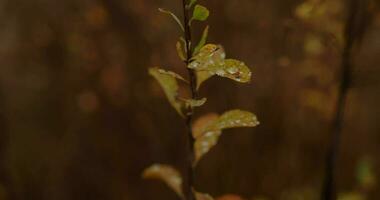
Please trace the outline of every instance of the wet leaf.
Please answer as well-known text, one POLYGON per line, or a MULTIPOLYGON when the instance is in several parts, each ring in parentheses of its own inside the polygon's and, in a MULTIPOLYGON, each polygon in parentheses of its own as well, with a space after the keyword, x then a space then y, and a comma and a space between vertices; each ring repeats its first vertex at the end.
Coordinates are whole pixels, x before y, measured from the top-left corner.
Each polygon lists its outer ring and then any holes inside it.
POLYGON ((208 131, 204 133, 199 137, 196 140, 194 144, 195 154, 195 160, 193 164, 195 166, 204 155, 208 153, 211 149, 213 147, 217 144, 219 138, 222 132, 223 131, 220 130, 216 131, 208 131))
POLYGON ((208 128, 211 129, 221 129, 221 130, 229 128, 244 127, 254 127, 258 125, 259 125, 259 121, 258 121, 256 116, 253 113, 236 109, 237 110, 233 110, 225 112, 224 114, 220 116, 217 122, 211 127, 208 128))
POLYGON ((203 98, 199 100, 193 99, 185 99, 186 108, 187 107, 199 107, 205 104, 207 100, 207 98, 203 98))
POLYGON ((192 62, 187 67, 196 71, 197 79, 197 90, 203 82, 207 80, 211 77, 215 75, 222 77, 228 78, 238 82, 245 83, 250 82, 252 73, 248 67, 242 62, 238 60, 232 59, 225 59, 225 53, 223 48, 219 45, 211 44, 207 44, 200 49, 199 53, 192 58, 192 62))
POLYGON ((245 127, 256 127, 259 123, 256 116, 248 111, 236 110, 232 110, 226 112, 219 117, 214 114, 210 114, 200 118, 194 122, 193 129, 193 136, 195 139, 194 149, 195 153, 195 160, 193 164, 196 165, 203 156, 210 151, 210 149, 216 145, 221 134, 224 129, 232 128, 245 127))
POLYGON ((182 185, 182 178, 179 172, 171 166, 167 165, 159 164, 155 164, 150 167, 144 170, 143 174, 143 178, 150 179, 158 179, 166 183, 176 194, 182 198, 183 198, 182 185))
POLYGON ((177 41, 176 46, 177 53, 179 57, 182 61, 185 61, 186 59, 185 52, 185 48, 183 48, 182 43, 181 41, 177 41))
POLYGON ((225 57, 225 53, 223 47, 219 45, 212 44, 208 44, 203 46, 200 50, 198 54, 197 54, 192 58, 192 62, 188 65, 188 68, 193 69, 199 71, 206 70, 210 70, 208 69, 216 64, 219 64, 224 61, 225 57))
POLYGON ((209 26, 206 26, 206 27, 203 32, 202 36, 198 44, 194 49, 194 53, 193 53, 195 56, 206 43, 208 35, 209 30, 209 26))
POLYGON ((224 62, 214 66, 210 68, 210 71, 215 74, 219 76, 231 79, 238 82, 245 83, 250 82, 251 78, 251 72, 249 68, 242 62, 237 60, 231 59, 226 59, 224 62))
POLYGON ((184 27, 179 19, 175 14, 170 11, 160 8, 158 10, 162 13, 169 15, 175 20, 180 27, 182 31, 184 31, 184 27))
POLYGON ((183 103, 179 101, 178 100, 178 91, 179 87, 176 78, 183 79, 183 78, 173 72, 168 72, 164 70, 157 68, 150 68, 149 70, 149 74, 153 76, 159 83, 163 89, 170 103, 176 110, 181 116, 183 116, 183 112, 182 111, 183 107, 183 103))
POLYGON ((195 193, 196 200, 214 200, 214 198, 208 194, 207 194, 196 192, 195 193))
POLYGON ((219 117, 219 115, 215 113, 210 113, 205 115, 204 115, 196 120, 197 121, 194 121, 192 128, 193 137, 196 139, 197 139, 202 136, 208 126, 212 125, 219 117))
POLYGON ((199 4, 195 6, 193 13, 192 20, 204 21, 208 18, 209 14, 209 10, 205 7, 201 5, 199 5, 199 4))

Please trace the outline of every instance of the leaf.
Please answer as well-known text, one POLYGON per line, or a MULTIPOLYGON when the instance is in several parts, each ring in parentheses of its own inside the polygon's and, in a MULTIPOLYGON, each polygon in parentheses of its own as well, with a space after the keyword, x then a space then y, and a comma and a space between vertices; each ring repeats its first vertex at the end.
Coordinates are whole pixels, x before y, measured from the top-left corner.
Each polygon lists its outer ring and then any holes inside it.
POLYGON ((185 102, 186 107, 199 107, 205 104, 207 100, 207 98, 203 98, 199 100, 193 99, 186 99, 184 100, 185 102))
POLYGON ((186 59, 184 52, 186 51, 184 49, 181 42, 179 41, 177 41, 176 46, 177 53, 179 57, 182 61, 185 61, 186 59))
POLYGON ((193 165, 194 166, 196 165, 203 156, 204 155, 210 151, 212 147, 214 147, 217 143, 219 138, 222 133, 223 132, 219 130, 217 131, 208 131, 204 133, 199 137, 196 140, 194 144, 195 158, 193 165))
POLYGON ((163 89, 170 103, 181 116, 184 116, 182 111, 183 105, 183 103, 177 100, 178 98, 178 91, 179 87, 176 78, 183 79, 182 77, 178 75, 173 72, 168 72, 164 70, 157 68, 150 68, 149 70, 149 74, 153 76, 159 83, 163 89))
POLYGON ((203 32, 202 36, 197 46, 195 47, 194 52, 193 54, 196 55, 205 44, 207 40, 209 30, 209 26, 206 26, 206 27, 203 32))
POLYGON ((212 44, 208 44, 203 46, 200 50, 198 54, 197 54, 191 59, 192 61, 188 66, 188 68, 193 69, 199 71, 204 70, 208 70, 210 67, 220 63, 224 61, 225 57, 225 53, 223 47, 219 45, 212 44))
POLYGON ((208 18, 209 14, 209 10, 205 7, 201 5, 197 4, 194 9, 193 14, 191 21, 193 20, 204 21, 208 18))
POLYGON ((197 82, 196 84, 196 88, 198 91, 202 83, 209 79, 210 78, 214 75, 214 73, 206 71, 196 71, 196 75, 197 79, 196 78, 197 82))
POLYGON ((204 133, 205 129, 216 121, 219 117, 219 115, 215 113, 210 113, 205 115, 204 115, 196 120, 197 121, 194 121, 192 128, 193 137, 196 139, 198 139, 204 133))
POLYGON ((231 79, 238 82, 245 83, 250 82, 251 78, 251 74, 252 74, 250 70, 243 62, 233 59, 226 59, 226 60, 218 65, 216 65, 210 68, 210 71, 214 73, 219 76, 231 79))
POLYGON ((159 164, 155 164, 144 170, 143 174, 143 178, 148 179, 158 179, 166 183, 176 194, 182 198, 184 197, 182 190, 182 178, 180 174, 177 170, 172 167, 168 165, 159 164))
POLYGON ((195 199, 198 200, 214 200, 214 198, 208 194, 200 193, 195 191, 195 199))
POLYGON ((177 23, 180 27, 182 31, 185 31, 184 27, 179 19, 175 14, 170 11, 160 8, 158 10, 162 13, 170 15, 177 23))
POLYGON ((225 59, 225 53, 223 48, 219 45, 211 44, 207 44, 200 49, 199 53, 192 58, 192 62, 187 67, 196 71, 197 79, 197 89, 199 89, 200 85, 205 81, 214 75, 231 79, 238 82, 245 83, 250 82, 252 73, 248 67, 242 62, 238 60, 232 59, 225 59))
POLYGON ((229 128, 246 127, 254 127, 258 125, 259 125, 259 120, 258 122, 257 118, 253 113, 236 109, 237 110, 233 110, 225 112, 217 121, 213 126, 212 126, 208 128, 212 130, 212 129, 216 130, 220 129, 221 130, 229 128))
POLYGON ((171 76, 175 78, 183 81, 188 83, 189 82, 180 75, 174 72, 165 70, 163 69, 158 69, 158 71, 160 74, 167 75, 171 76))
POLYGON ((219 117, 214 114, 210 114, 200 118, 194 122, 193 127, 193 136, 195 139, 194 147, 195 155, 195 160, 193 164, 195 166, 198 162, 204 155, 210 151, 210 149, 216 145, 221 134, 224 129, 232 128, 245 127, 253 127, 258 125, 259 123, 256 116, 250 112, 239 110, 233 110, 226 112, 219 117))

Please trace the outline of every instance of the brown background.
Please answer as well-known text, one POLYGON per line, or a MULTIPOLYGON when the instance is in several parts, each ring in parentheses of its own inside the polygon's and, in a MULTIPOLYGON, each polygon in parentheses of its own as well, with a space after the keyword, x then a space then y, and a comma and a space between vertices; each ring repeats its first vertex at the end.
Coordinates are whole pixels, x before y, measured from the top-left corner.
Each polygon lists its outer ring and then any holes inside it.
MULTIPOLYGON (((167 163, 183 169, 185 131, 184 124, 166 101, 159 86, 147 74, 148 67, 157 65, 185 74, 184 66, 176 56, 175 43, 180 33, 172 20, 158 13, 157 8, 164 7, 180 13, 181 3, 176 0, 0 0, 0 199, 63 200, 176 199, 175 195, 162 184, 154 181, 145 181, 140 178, 141 171, 154 162, 167 163)), ((200 94, 209 98, 206 106, 197 111, 197 115, 213 111, 220 112, 235 108, 250 110, 257 114, 261 122, 258 128, 227 130, 217 146, 203 159, 196 171, 196 189, 217 196, 228 193, 235 193, 247 198, 265 196, 271 199, 289 199, 289 194, 310 195, 305 199, 313 199, 318 195, 323 177, 324 159, 334 107, 340 62, 340 50, 326 38, 322 40, 323 52, 313 55, 305 54, 305 43, 309 34, 316 34, 327 25, 323 23, 312 28, 295 17, 294 10, 303 0, 209 0, 200 2, 212 10, 209 22, 211 26, 209 41, 223 44, 229 57, 244 60, 253 70, 253 82, 245 86, 231 81, 217 78, 207 81, 200 94)), ((356 186, 356 164, 364 157, 371 157, 379 174, 380 126, 380 26, 379 2, 372 0, 373 18, 360 47, 356 46, 354 52, 354 84, 349 96, 344 125, 344 130, 337 174, 339 192, 353 191, 356 186)), ((344 23, 344 9, 342 15, 332 16, 331 22, 344 23)), ((380 198, 379 188, 375 188, 371 193, 371 200, 380 198)), ((203 26, 196 22, 194 34, 198 36, 203 26)))

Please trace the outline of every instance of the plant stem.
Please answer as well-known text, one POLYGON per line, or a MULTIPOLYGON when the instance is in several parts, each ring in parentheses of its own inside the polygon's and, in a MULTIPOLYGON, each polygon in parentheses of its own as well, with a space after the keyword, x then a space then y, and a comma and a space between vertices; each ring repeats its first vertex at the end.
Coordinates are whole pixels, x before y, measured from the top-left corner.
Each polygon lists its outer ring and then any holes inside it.
MULTIPOLYGON (((193 163, 195 155, 194 154, 194 149, 193 147, 195 142, 192 133, 192 126, 193 108, 189 107, 186 117, 187 135, 187 161, 186 165, 187 171, 187 180, 184 185, 184 189, 185 195, 186 200, 195 200, 195 196, 193 192, 194 174, 193 163)), ((187 4, 186 0, 182 0, 183 11, 184 27, 185 31, 184 32, 185 39, 186 57, 185 63, 188 71, 190 82, 190 87, 192 99, 197 99, 196 80, 195 72, 191 69, 187 68, 190 62, 192 55, 191 40, 191 28, 189 24, 189 9, 187 8, 187 4)))
POLYGON ((341 80, 338 93, 338 99, 336 103, 336 108, 335 117, 332 126, 332 135, 326 158, 325 174, 321 197, 322 200, 337 200, 337 195, 335 179, 335 172, 338 154, 341 141, 343 124, 344 113, 349 89, 351 85, 352 73, 352 53, 355 42, 359 41, 363 35, 366 27, 364 22, 369 19, 363 18, 363 9, 368 1, 365 0, 361 1, 353 0, 348 0, 348 18, 347 18, 344 36, 346 37, 341 59, 341 80))

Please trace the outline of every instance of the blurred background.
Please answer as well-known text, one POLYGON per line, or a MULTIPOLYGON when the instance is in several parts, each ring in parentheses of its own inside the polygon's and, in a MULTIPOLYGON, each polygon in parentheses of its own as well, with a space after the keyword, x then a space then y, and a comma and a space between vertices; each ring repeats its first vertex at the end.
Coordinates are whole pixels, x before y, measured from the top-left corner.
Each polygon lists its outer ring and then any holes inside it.
MULTIPOLYGON (((0 200, 106 200, 176 199, 176 195, 160 182, 140 179, 142 170, 153 163, 167 163, 182 169, 185 159, 185 124, 168 103, 160 87, 146 72, 149 67, 158 66, 175 71, 186 76, 186 70, 176 54, 175 44, 181 33, 173 20, 157 12, 158 7, 169 9, 181 16, 181 0, 0 0, 0 200)), ((324 163, 337 96, 342 49, 344 45, 343 30, 347 20, 347 3, 343 0, 198 0, 211 10, 209 42, 223 44, 229 57, 244 60, 253 72, 252 84, 242 85, 225 79, 213 78, 202 86, 200 95, 208 98, 207 105, 196 111, 196 116, 211 112, 221 113, 236 107, 255 112, 261 123, 257 128, 225 131, 218 145, 200 162, 196 172, 196 189, 214 195, 237 194, 247 199, 313 200, 318 198, 324 175, 324 163)), ((368 199, 380 199, 380 190, 375 178, 380 175, 380 1, 366 0, 367 6, 362 8, 364 33, 353 49, 353 85, 349 92, 337 169, 338 193, 365 193, 368 199)), ((205 24, 194 23, 194 36, 197 40, 205 24)))

